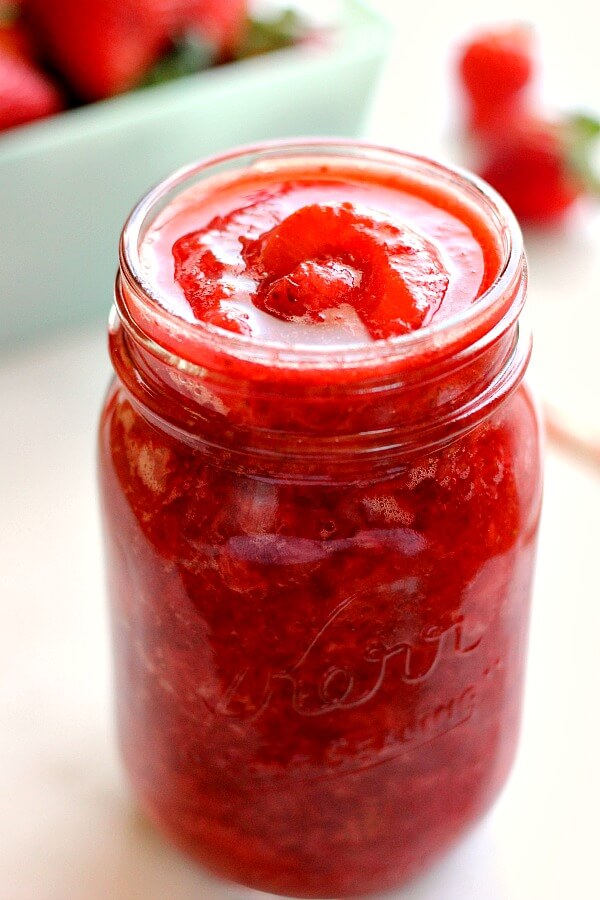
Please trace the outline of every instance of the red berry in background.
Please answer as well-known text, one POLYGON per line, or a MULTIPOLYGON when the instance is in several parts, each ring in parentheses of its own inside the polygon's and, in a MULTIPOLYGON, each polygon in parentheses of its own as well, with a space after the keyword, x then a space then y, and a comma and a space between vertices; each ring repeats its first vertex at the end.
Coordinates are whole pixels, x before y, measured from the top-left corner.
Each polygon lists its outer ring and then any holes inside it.
POLYGON ((510 110, 523 102, 524 89, 531 83, 535 67, 532 30, 526 25, 497 26, 480 33, 464 46, 458 61, 459 76, 469 102, 471 126, 474 131, 487 131, 498 123, 499 115, 507 116, 510 110))
POLYGON ((585 116, 575 116, 560 122, 531 121, 513 128, 503 144, 490 148, 487 162, 481 167, 481 174, 505 199, 522 222, 547 226, 562 219, 578 197, 593 188, 589 152, 591 145, 600 131, 600 124, 585 116))
POLYGON ((531 117, 531 111, 525 97, 520 93, 493 104, 476 106, 471 105, 468 112, 467 129, 470 136, 478 144, 505 144, 512 130, 531 117))
POLYGON ((9 24, 3 24, 0 20, 0 52, 5 52, 26 59, 33 59, 35 51, 34 43, 30 35, 21 22, 16 22, 9 24))
POLYGON ((59 92, 49 79, 30 62, 0 48, 0 131, 56 113, 63 108, 62 98, 59 92))
POLYGON ((480 32, 464 46, 458 59, 458 72, 468 106, 468 118, 465 134, 471 154, 469 162, 507 201, 519 219, 526 224, 549 225, 560 221, 581 194, 600 193, 591 162, 592 146, 600 135, 600 122, 587 115, 571 115, 553 120, 537 111, 532 92, 537 74, 533 49, 533 33, 529 27, 516 25, 505 25, 480 32))
POLYGON ((519 135, 507 145, 499 147, 480 173, 504 198, 521 221, 542 223, 560 219, 580 193, 581 187, 572 177, 566 166, 562 144, 550 131, 541 130, 519 135))
POLYGON ((111 96, 140 85, 153 66, 172 48, 173 43, 191 31, 212 47, 217 58, 225 58, 234 52, 243 35, 247 18, 247 0, 127 0, 26 0, 30 20, 49 59, 82 99, 95 100, 111 96))
POLYGON ((199 17, 197 21, 201 23, 207 37, 213 41, 219 48, 222 54, 226 55, 234 53, 240 43, 245 31, 248 13, 248 0, 230 0, 226 4, 219 0, 199 0, 198 7, 199 17), (204 20, 200 19, 203 14, 204 20))
POLYGON ((168 25, 173 7, 178 0, 26 0, 29 19, 49 60, 83 99, 96 100, 122 92, 139 84, 148 70, 168 44, 168 25))

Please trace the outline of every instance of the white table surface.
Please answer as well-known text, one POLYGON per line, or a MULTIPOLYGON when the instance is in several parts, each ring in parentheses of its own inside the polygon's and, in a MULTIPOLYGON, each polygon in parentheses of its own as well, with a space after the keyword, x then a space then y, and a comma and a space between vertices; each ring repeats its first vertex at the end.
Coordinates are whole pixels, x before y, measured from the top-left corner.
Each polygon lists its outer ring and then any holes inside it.
MULTIPOLYGON (((0 359, 0 607, 0 900, 221 900, 222 894, 192 865, 159 839, 134 809, 120 770, 112 733, 109 661, 94 469, 95 423, 109 372, 102 323, 15 351, 0 359)), ((600 896, 597 872, 600 795, 600 591, 597 572, 600 553, 600 473, 550 447, 547 458, 546 491, 535 596, 523 732, 517 762, 507 788, 492 812, 458 848, 429 874, 394 897, 398 900, 591 900, 600 896)), ((600 362, 594 360, 600 340, 600 219, 583 216, 564 233, 529 241, 532 270, 531 310, 537 335, 536 377, 545 395, 586 423, 600 425, 600 362), (575 317, 582 307, 587 325, 579 335, 575 317)), ((370 128, 372 137, 434 154, 447 151, 440 125, 447 100, 439 87, 449 36, 476 14, 476 3, 446 4, 424 10, 409 41, 399 3, 379 1, 400 27, 394 60, 385 76, 370 128), (426 37, 436 61, 425 84, 407 78, 426 37)), ((564 8, 529 4, 543 11, 544 35, 563 64, 570 58, 573 86, 583 86, 597 60, 597 30, 575 16, 582 3, 569 4, 571 28, 564 30, 564 8)))

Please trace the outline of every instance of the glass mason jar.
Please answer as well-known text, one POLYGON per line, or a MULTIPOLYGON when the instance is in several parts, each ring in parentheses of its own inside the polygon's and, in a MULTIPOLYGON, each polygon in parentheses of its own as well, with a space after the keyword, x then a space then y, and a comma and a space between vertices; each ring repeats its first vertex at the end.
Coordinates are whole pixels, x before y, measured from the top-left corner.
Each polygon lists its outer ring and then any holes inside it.
POLYGON ((143 809, 161 830, 219 877, 263 891, 306 898, 355 895, 394 887, 420 870, 489 807, 508 775, 518 733, 532 573, 541 494, 538 424, 534 404, 523 382, 531 342, 517 321, 525 298, 526 272, 520 231, 504 202, 481 182, 421 158, 362 145, 306 142, 234 152, 177 173, 143 199, 123 229, 115 305, 110 324, 110 350, 116 375, 103 412, 100 433, 100 480, 111 602, 120 744, 129 776, 143 809), (460 315, 400 337, 349 348, 281 347, 175 317, 154 302, 140 263, 139 246, 161 210, 194 183, 254 166, 284 166, 289 157, 353 160, 442 184, 475 204, 502 245, 502 270, 488 291, 460 315))

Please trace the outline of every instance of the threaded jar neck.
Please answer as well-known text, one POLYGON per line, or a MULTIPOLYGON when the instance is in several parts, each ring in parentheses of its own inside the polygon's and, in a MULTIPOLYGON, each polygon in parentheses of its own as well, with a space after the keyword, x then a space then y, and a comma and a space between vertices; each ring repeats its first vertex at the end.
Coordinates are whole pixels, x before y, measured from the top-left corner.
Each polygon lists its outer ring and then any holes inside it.
POLYGON ((148 194, 135 209, 123 230, 111 330, 111 352, 116 372, 138 408, 160 428, 171 431, 174 437, 203 449, 225 451, 231 464, 248 466, 252 457, 258 471, 290 469, 307 478, 331 477, 331 468, 359 466, 364 461, 384 468, 453 441, 489 416, 518 387, 530 356, 530 339, 517 324, 526 294, 526 269, 520 230, 509 208, 490 188, 465 173, 411 155, 355 143, 311 142, 285 143, 239 151, 183 169, 148 194), (409 173, 413 178, 439 182, 477 208, 497 237, 502 263, 492 285, 462 313, 399 337, 357 346, 284 346, 251 338, 207 325, 186 322, 166 310, 158 301, 156 287, 148 283, 140 262, 140 246, 157 216, 174 198, 203 179, 227 176, 252 167, 281 167, 283 173, 290 160, 349 160, 361 165, 409 173))

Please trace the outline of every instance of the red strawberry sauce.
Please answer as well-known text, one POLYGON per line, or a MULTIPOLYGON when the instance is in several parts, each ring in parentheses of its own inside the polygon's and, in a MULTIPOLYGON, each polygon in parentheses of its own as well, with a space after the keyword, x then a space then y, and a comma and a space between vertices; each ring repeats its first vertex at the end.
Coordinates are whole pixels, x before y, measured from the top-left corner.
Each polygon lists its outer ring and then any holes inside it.
POLYGON ((501 202, 440 166, 390 151, 315 145, 230 157, 225 166, 207 165, 176 177, 138 206, 125 229, 110 342, 117 377, 108 395, 100 431, 100 472, 113 626, 119 732, 126 767, 141 805, 158 826, 213 873, 256 889, 300 897, 352 896, 394 887, 421 870, 489 807, 508 774, 518 732, 532 567, 541 491, 537 420, 522 380, 530 345, 515 324, 524 298, 525 278, 518 228, 501 202))
POLYGON ((141 252, 148 279, 161 288, 160 302, 171 312, 190 321, 217 323, 239 333, 291 344, 358 342, 401 334, 453 315, 470 305, 495 278, 500 264, 497 240, 473 208, 455 209, 453 198, 426 186, 420 195, 396 177, 369 178, 368 174, 339 168, 335 171, 295 172, 283 183, 278 173, 242 177, 233 185, 227 183, 207 196, 205 186, 182 197, 160 216, 141 252))

